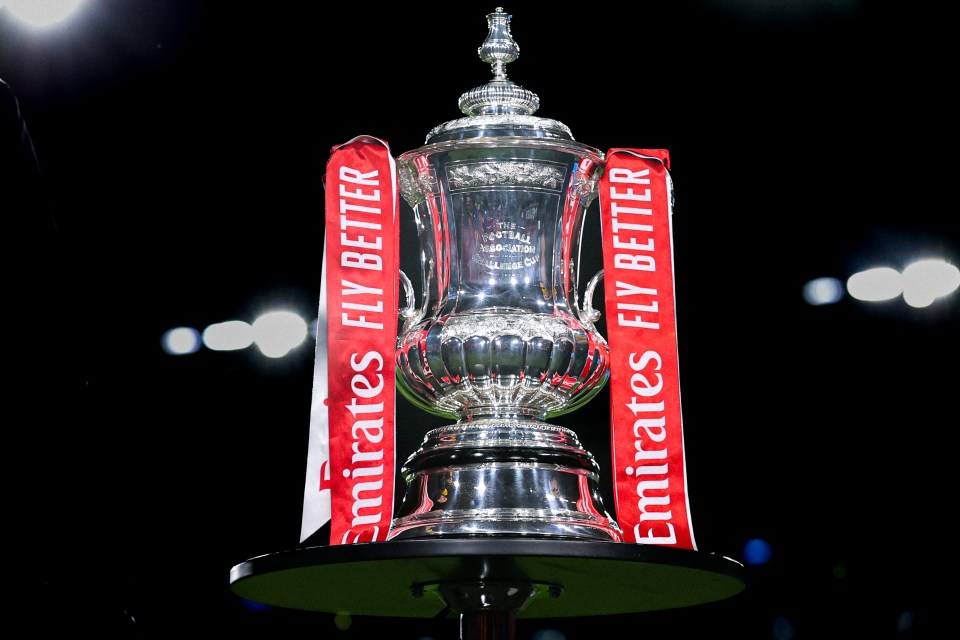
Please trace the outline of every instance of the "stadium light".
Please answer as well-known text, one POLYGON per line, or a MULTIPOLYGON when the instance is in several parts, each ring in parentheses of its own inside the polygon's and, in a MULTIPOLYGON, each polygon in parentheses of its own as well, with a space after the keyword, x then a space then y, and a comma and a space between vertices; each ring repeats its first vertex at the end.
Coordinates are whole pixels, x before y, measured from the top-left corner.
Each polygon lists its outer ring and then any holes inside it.
POLYGON ((80 7, 84 4, 86 0, 0 0, 0 10, 6 9, 16 20, 25 25, 33 28, 44 29, 60 24, 75 14, 80 7))

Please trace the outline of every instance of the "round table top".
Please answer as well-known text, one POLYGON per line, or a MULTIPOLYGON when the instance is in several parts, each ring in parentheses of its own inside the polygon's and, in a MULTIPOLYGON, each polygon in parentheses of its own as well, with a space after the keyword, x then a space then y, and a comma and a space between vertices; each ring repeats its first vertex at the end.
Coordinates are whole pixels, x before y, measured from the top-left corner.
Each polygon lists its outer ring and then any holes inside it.
POLYGON ((736 595, 746 587, 741 564, 727 557, 684 549, 630 543, 494 537, 486 538, 412 540, 306 547, 258 556, 233 566, 230 576, 231 591, 244 599, 283 608, 367 616, 428 618, 465 613, 468 607, 486 608, 484 596, 472 606, 470 597, 457 603, 447 602, 449 593, 492 594, 502 603, 502 595, 528 585, 534 595, 514 612, 517 618, 555 618, 571 616, 626 614, 684 607, 718 601, 736 595))

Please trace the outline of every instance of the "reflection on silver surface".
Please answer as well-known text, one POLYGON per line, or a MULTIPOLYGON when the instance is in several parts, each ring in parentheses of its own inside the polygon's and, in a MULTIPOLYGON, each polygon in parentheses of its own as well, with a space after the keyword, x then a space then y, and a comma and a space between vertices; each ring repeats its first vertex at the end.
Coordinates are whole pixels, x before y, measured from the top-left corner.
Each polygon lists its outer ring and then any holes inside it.
POLYGON ((619 541, 620 529, 602 507, 597 487, 599 468, 571 430, 549 424, 544 419, 579 408, 601 389, 608 378, 608 346, 593 324, 592 303, 584 313, 578 303, 578 264, 584 213, 594 198, 604 159, 601 151, 576 142, 562 123, 533 116, 540 99, 506 78, 505 65, 519 55, 509 30, 510 16, 499 9, 487 17, 490 32, 478 53, 492 67, 493 80, 462 95, 459 106, 466 116, 432 129, 423 146, 397 157, 400 190, 415 215, 420 247, 422 291, 417 309, 406 309, 397 352, 398 385, 406 397, 426 411, 457 419, 456 424, 431 431, 402 469, 408 488, 390 538, 520 535, 619 541))

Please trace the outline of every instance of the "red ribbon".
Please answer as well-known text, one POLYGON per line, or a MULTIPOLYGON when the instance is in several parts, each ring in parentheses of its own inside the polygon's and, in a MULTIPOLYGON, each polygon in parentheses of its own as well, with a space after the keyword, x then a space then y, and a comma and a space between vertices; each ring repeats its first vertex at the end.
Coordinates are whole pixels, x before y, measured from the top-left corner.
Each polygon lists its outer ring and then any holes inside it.
POLYGON ((324 402, 328 411, 331 508, 330 544, 385 541, 393 514, 395 479, 395 395, 394 358, 397 342, 399 270, 399 204, 395 188, 396 170, 388 145, 382 140, 362 135, 334 149, 326 167, 326 216, 325 237, 326 247, 328 395, 324 402))
POLYGON ((600 184, 600 197, 607 338, 610 349, 611 438, 616 514, 626 542, 630 542, 696 549, 687 496, 677 349, 672 242, 672 186, 669 174, 669 153, 664 149, 610 149, 600 184))

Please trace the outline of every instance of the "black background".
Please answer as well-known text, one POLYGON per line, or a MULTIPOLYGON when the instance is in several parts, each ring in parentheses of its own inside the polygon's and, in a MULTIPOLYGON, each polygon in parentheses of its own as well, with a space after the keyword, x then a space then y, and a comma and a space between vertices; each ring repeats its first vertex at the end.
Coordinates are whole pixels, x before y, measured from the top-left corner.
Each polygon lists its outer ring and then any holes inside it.
MULTIPOLYGON (((493 5, 424 2, 402 5, 99 0, 67 26, 46 34, 26 33, 0 9, 0 76, 16 90, 39 157, 58 228, 55 273, 60 299, 51 336, 58 358, 45 369, 57 382, 21 375, 42 390, 30 402, 56 407, 57 421, 40 420, 28 405, 8 416, 9 562, 16 567, 12 611, 33 630, 153 638, 184 631, 251 637, 335 636, 457 637, 457 621, 355 619, 339 631, 332 614, 252 609, 229 592, 229 568, 251 557, 297 546, 311 399, 313 341, 280 361, 250 351, 171 357, 160 351, 160 335, 173 326, 203 327, 281 307, 315 318, 321 273, 323 173, 331 148, 361 133, 384 138, 395 154, 421 146, 432 127, 459 117, 457 97, 490 77, 477 55, 493 5)), ((539 115, 564 122, 578 141, 598 148, 635 147, 669 149, 675 190, 674 239, 680 368, 691 511, 699 549, 743 560, 745 542, 760 537, 772 546, 770 563, 747 567, 747 590, 731 600, 687 610, 632 616, 520 622, 518 639, 556 628, 571 640, 615 628, 649 638, 718 635, 746 638, 939 637, 941 580, 952 578, 950 440, 956 427, 958 294, 919 310, 900 301, 809 306, 800 296, 804 282, 875 266, 901 268, 918 256, 960 261, 954 193, 955 71, 946 18, 900 2, 695 2, 506 6, 521 56, 507 68, 509 78, 540 95, 539 115)), ((572 427, 607 469, 607 395, 557 421, 572 427)), ((399 456, 413 450, 436 420, 401 403, 399 456)), ((27 286, 39 271, 25 258, 7 274, 27 286)), ((596 250, 583 256, 584 280, 601 267, 596 250)), ((406 232, 404 263, 412 275, 415 244, 406 232)), ((7 237, 8 253, 17 257, 17 237, 7 237)), ((594 214, 585 233, 598 233, 594 214)))

